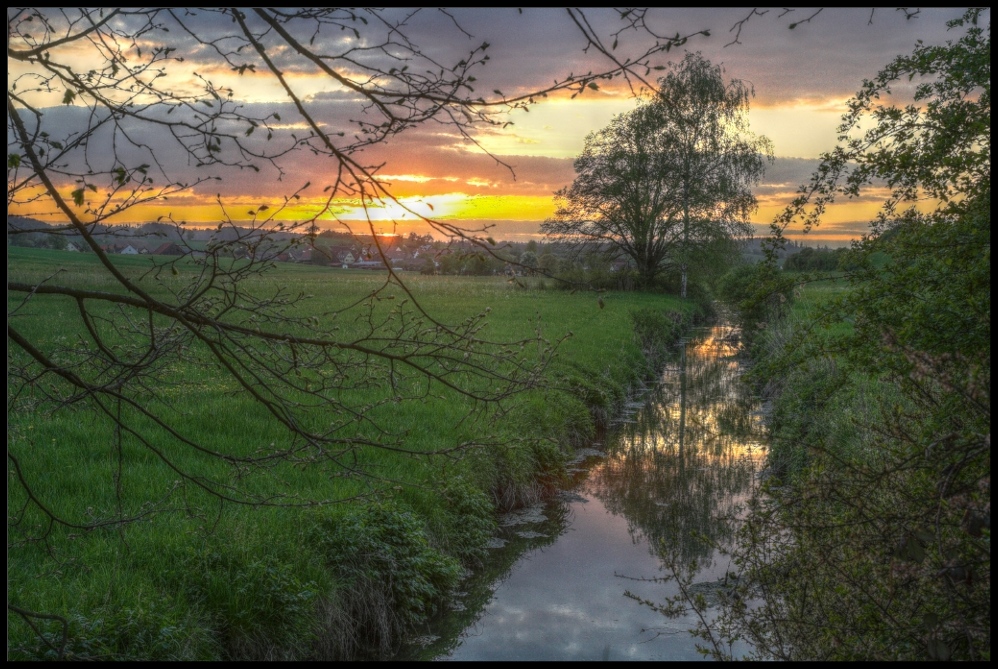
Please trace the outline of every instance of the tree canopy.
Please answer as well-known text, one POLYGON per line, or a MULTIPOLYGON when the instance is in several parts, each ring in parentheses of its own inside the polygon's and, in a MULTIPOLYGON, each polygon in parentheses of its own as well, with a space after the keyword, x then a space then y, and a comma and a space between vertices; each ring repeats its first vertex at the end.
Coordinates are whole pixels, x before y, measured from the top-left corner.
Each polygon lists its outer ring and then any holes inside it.
POLYGON ((757 205, 751 189, 763 175, 767 159, 772 160, 771 142, 749 132, 747 113, 752 88, 740 80, 725 81, 723 70, 696 53, 690 53, 659 80, 656 96, 633 111, 616 117, 606 128, 587 136, 584 150, 574 163, 577 176, 573 184, 556 192, 559 207, 554 218, 542 224, 542 231, 552 238, 572 244, 578 253, 599 250, 613 256, 625 255, 634 261, 644 285, 652 285, 663 273, 680 271, 684 297, 688 267, 714 243, 750 233, 748 217, 757 205))

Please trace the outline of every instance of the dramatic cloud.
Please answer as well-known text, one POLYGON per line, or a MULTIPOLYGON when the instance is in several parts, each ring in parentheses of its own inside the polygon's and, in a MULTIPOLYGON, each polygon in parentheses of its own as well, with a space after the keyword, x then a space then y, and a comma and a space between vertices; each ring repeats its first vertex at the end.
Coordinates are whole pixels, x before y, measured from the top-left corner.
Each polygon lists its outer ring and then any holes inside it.
MULTIPOLYGON (((283 86, 290 86, 315 122, 346 152, 362 137, 358 121, 379 122, 377 112, 347 82, 380 81, 398 57, 422 56, 406 63, 426 69, 453 66, 474 55, 475 94, 494 100, 541 90, 570 75, 602 71, 614 65, 587 42, 567 9, 470 9, 339 12, 339 21, 315 33, 309 23, 291 21, 284 27, 303 45, 310 45, 347 80, 334 80, 276 37, 276 33, 251 11, 246 19, 284 79, 282 84, 250 50, 239 51, 231 39, 232 19, 221 10, 177 10, 159 17, 172 31, 146 33, 140 45, 148 51, 164 38, 184 61, 169 61, 162 83, 176 91, 211 99, 208 88, 223 92, 221 103, 263 123, 253 132, 245 122, 218 119, 217 129, 239 136, 252 152, 275 157, 276 167, 263 158, 245 159, 243 168, 199 164, 198 158, 161 124, 168 119, 196 123, 209 109, 144 109, 148 124, 126 118, 113 125, 76 102, 64 104, 62 88, 22 93, 40 113, 44 130, 64 145, 91 123, 105 123, 84 149, 65 154, 68 170, 106 171, 120 164, 147 163, 158 184, 173 179, 196 185, 163 201, 139 205, 123 215, 133 221, 165 215, 207 223, 219 217, 218 199, 234 218, 263 203, 274 206, 309 182, 311 186, 279 214, 285 217, 363 217, 360 203, 343 194, 322 192, 335 178, 336 161, 309 150, 309 127, 283 86), (281 157, 298 142, 299 150, 281 157)), ((771 138, 778 158, 756 190, 761 205, 754 222, 764 224, 778 213, 814 170, 820 152, 832 149, 845 101, 895 55, 910 52, 917 39, 937 43, 947 38, 945 21, 962 13, 958 10, 923 10, 912 20, 893 10, 797 10, 786 14, 781 8, 752 16, 747 9, 654 9, 646 15, 647 27, 661 35, 695 35, 684 46, 656 57, 651 65, 664 65, 691 49, 724 66, 726 75, 753 84, 752 129, 771 138)), ((407 216, 405 209, 476 226, 495 222, 497 234, 534 235, 538 224, 553 212, 552 194, 573 180, 572 160, 582 149, 586 136, 636 105, 631 88, 618 78, 571 100, 569 91, 538 98, 529 112, 490 107, 500 125, 478 124, 465 135, 443 117, 416 126, 351 155, 380 176, 403 205, 376 203, 371 211, 380 225, 407 216)), ((648 33, 625 29, 618 10, 596 8, 574 16, 588 21, 617 60, 635 59, 651 45, 648 33)), ((827 218, 836 235, 854 234, 874 214, 877 191, 867 197, 833 207, 827 218)), ((79 70, 100 66, 100 54, 83 41, 62 47, 79 70)), ((38 79, 18 61, 9 59, 9 79, 26 92, 38 79)), ((106 198, 114 184, 95 181, 86 198, 106 198)), ((36 202, 13 207, 20 213, 53 217, 36 202)), ((896 90, 902 102, 910 97, 911 85, 904 81, 896 90)), ((119 28, 142 20, 141 15, 117 19, 119 28)), ((16 149, 8 122, 8 152, 16 149)), ((37 120, 32 112, 21 112, 30 125, 37 120)), ((66 195, 79 186, 66 179, 66 195)))

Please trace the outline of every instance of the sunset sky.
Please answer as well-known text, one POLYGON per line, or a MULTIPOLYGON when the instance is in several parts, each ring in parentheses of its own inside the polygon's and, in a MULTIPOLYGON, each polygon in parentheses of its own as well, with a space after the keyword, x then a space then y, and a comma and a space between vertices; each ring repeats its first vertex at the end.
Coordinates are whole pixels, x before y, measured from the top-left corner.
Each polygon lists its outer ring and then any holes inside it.
MULTIPOLYGON (((724 66, 726 76, 751 83, 755 90, 750 115, 752 130, 772 139, 777 159, 756 190, 760 207, 751 220, 764 229, 811 173, 819 153, 835 146, 836 130, 847 99, 895 55, 910 53, 918 39, 937 44, 948 38, 944 21, 959 16, 962 10, 924 10, 910 21, 894 10, 828 9, 792 30, 787 27, 812 15, 814 10, 800 9, 781 17, 782 9, 773 9, 744 23, 737 45, 731 28, 750 13, 748 9, 659 9, 651 24, 661 34, 710 32, 710 37, 697 36, 667 55, 678 61, 688 49, 724 66)), ((528 111, 500 112, 495 120, 512 126, 476 126, 470 142, 449 125, 430 120, 359 154, 364 165, 382 165, 377 173, 403 205, 426 216, 476 229, 495 226, 487 233, 499 239, 539 239, 538 225, 554 212, 553 192, 572 182, 572 159, 581 151, 586 136, 637 104, 628 85, 616 79, 571 100, 566 92, 539 99, 528 111)), ((488 62, 474 69, 476 92, 492 98, 496 89, 508 98, 542 88, 569 74, 608 69, 606 57, 583 51, 585 40, 564 9, 463 9, 446 11, 420 10, 407 22, 408 38, 439 63, 454 64, 484 41, 490 43, 488 62)), ((277 215, 280 220, 299 220, 325 210, 322 220, 362 221, 364 214, 354 199, 329 197, 322 188, 330 182, 331 159, 301 151, 282 158, 283 177, 265 165, 260 172, 196 167, 164 137, 148 132, 142 141, 161 163, 153 167, 175 178, 222 177, 160 201, 138 204, 113 221, 141 222, 169 215, 175 220, 209 224, 220 219, 219 197, 230 217, 240 221, 262 205, 277 209, 285 197, 309 181, 312 185, 277 215)), ((150 47, 167 38, 185 61, 171 63, 164 79, 178 94, 204 88, 197 76, 233 90, 233 99, 251 113, 280 115, 281 123, 272 122, 276 133, 301 132, 305 126, 277 79, 258 63, 257 71, 238 74, 210 48, 175 29, 168 33, 149 33, 150 47)), ((344 87, 315 68, 277 52, 286 79, 324 128, 351 133, 360 106, 344 87)), ((32 67, 9 57, 8 87, 17 82, 23 97, 42 112, 43 126, 69 135, 87 121, 89 110, 78 101, 63 105, 64 90, 31 91, 32 67)), ((880 203, 875 194, 832 207, 808 243, 841 244, 861 234, 880 203)), ((398 204, 373 202, 368 211, 379 232, 426 232, 427 226, 398 204)), ((101 58, 86 41, 53 48, 53 57, 72 61, 78 71, 101 66, 101 58)), ((203 36, 221 33, 231 21, 214 13, 183 18, 203 36)), ((13 204, 8 211, 55 221, 61 218, 44 200, 13 204)), ((608 36, 614 25, 611 11, 586 10, 595 29, 608 36)), ((638 53, 644 44, 640 35, 623 32, 616 54, 638 53)), ((354 38, 321 34, 314 49, 334 52, 354 38)), ((894 90, 900 102, 909 102, 913 84, 903 83, 894 90)), ((402 19, 401 10, 389 10, 389 18, 402 19)), ((8 121, 8 153, 14 150, 8 121)), ((86 160, 100 162, 100 156, 88 154, 86 160)), ((12 40, 11 49, 29 46, 12 40)), ((107 194, 98 188, 88 198, 107 194)), ((351 77, 349 67, 337 71, 351 77)))

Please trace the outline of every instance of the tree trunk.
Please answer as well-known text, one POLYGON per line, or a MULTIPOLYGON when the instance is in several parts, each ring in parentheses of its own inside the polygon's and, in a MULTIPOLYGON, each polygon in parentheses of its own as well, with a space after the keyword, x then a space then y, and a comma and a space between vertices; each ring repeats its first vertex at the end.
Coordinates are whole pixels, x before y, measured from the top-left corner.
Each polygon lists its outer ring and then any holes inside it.
POLYGON ((641 281, 643 288, 651 288, 654 284, 657 273, 656 267, 652 263, 648 262, 640 269, 641 281))

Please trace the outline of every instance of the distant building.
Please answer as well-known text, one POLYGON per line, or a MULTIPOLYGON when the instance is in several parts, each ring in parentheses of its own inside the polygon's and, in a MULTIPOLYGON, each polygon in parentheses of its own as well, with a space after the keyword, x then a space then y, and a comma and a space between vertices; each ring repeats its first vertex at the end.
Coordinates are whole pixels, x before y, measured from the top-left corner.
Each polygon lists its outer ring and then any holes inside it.
POLYGON ((164 255, 179 256, 185 254, 182 248, 175 243, 171 242, 166 242, 151 252, 156 255, 164 255))
POLYGON ((386 267, 385 263, 380 260, 365 260, 353 263, 352 267, 358 269, 367 269, 376 270, 385 269, 386 267))
POLYGON ((312 258, 312 249, 310 248, 303 249, 299 248, 289 248, 289 249, 281 253, 277 256, 277 260, 287 262, 310 262, 312 258))

